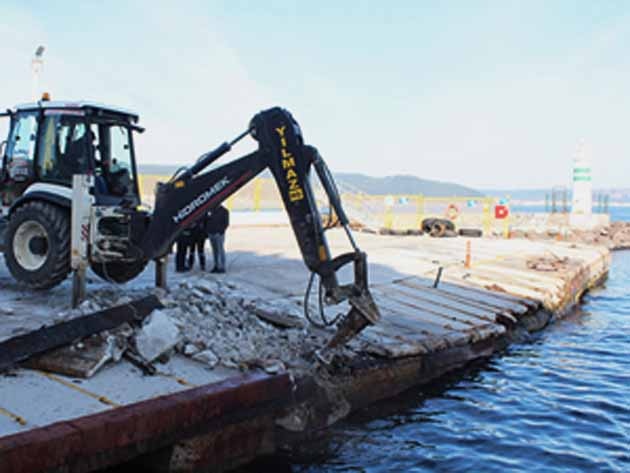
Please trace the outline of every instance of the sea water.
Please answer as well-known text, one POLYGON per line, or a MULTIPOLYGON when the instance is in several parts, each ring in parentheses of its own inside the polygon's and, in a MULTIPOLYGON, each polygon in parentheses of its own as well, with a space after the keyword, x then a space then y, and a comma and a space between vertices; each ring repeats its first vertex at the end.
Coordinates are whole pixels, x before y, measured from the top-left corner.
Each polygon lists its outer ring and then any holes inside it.
POLYGON ((396 472, 464 471, 479 472, 533 471, 548 472, 630 472, 630 252, 614 253, 609 279, 605 286, 588 294, 583 305, 567 318, 556 322, 546 329, 512 345, 488 360, 451 374, 431 386, 414 389, 395 399, 391 399, 361 411, 331 429, 328 439, 303 449, 310 454, 285 460, 285 468, 290 471, 319 472, 335 471, 396 472))

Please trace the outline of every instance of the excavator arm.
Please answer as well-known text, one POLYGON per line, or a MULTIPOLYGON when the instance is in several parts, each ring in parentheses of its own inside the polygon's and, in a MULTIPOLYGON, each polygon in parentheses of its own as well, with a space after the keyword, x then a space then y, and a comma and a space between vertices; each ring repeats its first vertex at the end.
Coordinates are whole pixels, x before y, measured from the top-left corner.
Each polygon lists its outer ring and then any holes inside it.
POLYGON ((318 354, 320 361, 329 362, 334 348, 342 345, 368 325, 376 323, 380 317, 378 309, 369 293, 366 256, 355 243, 333 179, 324 161, 314 147, 305 145, 300 127, 288 111, 276 107, 259 113, 251 121, 248 130, 233 140, 204 155, 192 166, 176 174, 168 183, 160 184, 157 189, 154 213, 141 241, 136 242, 145 259, 155 259, 166 255, 179 234, 237 191, 265 169, 270 170, 276 182, 304 261, 309 270, 320 277, 326 303, 333 304, 348 301, 351 309, 338 325, 338 330, 330 341, 318 354), (332 258, 327 242, 314 194, 310 182, 310 172, 314 168, 333 208, 351 243, 353 251, 332 258), (211 164, 231 149, 233 144, 250 134, 258 143, 258 150, 207 172, 202 172, 211 164), (336 273, 342 266, 354 263, 354 283, 340 286, 336 273))

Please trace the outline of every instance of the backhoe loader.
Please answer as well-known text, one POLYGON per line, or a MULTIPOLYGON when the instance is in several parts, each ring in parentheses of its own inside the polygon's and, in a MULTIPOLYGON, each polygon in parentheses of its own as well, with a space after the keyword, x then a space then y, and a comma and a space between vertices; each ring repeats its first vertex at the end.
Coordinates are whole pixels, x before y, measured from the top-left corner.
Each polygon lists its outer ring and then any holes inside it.
POLYGON ((123 283, 136 277, 150 261, 163 259, 180 233, 264 171, 269 170, 275 179, 305 264, 313 276, 320 277, 321 297, 325 304, 349 303, 351 309, 339 324, 339 329, 329 344, 330 348, 341 345, 369 324, 376 323, 380 316, 368 288, 366 254, 359 249, 353 237, 332 176, 317 149, 305 143, 300 126, 287 110, 277 107, 262 111, 253 117, 246 130, 230 141, 203 155, 193 165, 180 169, 169 181, 157 184, 153 212, 141 209, 133 136, 144 131, 136 113, 91 102, 61 102, 42 100, 10 109, 0 115, 10 119, 9 136, 0 149, 2 160, 0 179, 0 244, 9 270, 16 280, 33 289, 48 289, 64 281, 71 269, 72 234, 77 235, 85 242, 85 259, 96 274, 105 279, 123 283), (344 229, 354 250, 332 258, 310 180, 314 168, 340 224, 344 229), (209 166, 232 149, 232 145, 250 135, 257 143, 257 150, 208 171, 209 166), (73 178, 86 176, 84 219, 71 217, 80 200, 73 193, 73 178), (336 271, 351 262, 354 266, 354 283, 340 285, 336 271))

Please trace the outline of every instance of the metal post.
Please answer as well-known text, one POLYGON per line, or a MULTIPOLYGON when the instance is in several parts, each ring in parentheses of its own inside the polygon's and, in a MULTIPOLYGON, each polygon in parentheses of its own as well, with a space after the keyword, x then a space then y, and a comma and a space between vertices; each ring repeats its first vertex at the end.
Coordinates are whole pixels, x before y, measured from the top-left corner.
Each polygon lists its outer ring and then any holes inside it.
POLYGON ((505 199, 505 204, 504 204, 507 209, 507 214, 505 218, 503 220, 503 235, 505 239, 509 239, 511 236, 510 232, 510 228, 511 212, 509 207, 509 203, 511 199, 511 196, 507 195, 505 199))
POLYGON ((441 280, 442 272, 443 272, 443 268, 444 267, 440 266, 436 275, 436 277, 433 284, 433 288, 435 288, 437 289, 441 280))
POLYGON ((562 189, 563 208, 563 213, 568 213, 568 191, 566 187, 562 189))
POLYGON ((167 290, 167 276, 168 256, 163 256, 165 257, 158 258, 154 260, 155 264, 155 286, 167 290))
POLYGON ((90 237, 90 221, 92 205, 92 198, 90 192, 92 185, 92 177, 87 175, 73 175, 72 199, 71 222, 71 269, 73 270, 72 297, 72 307, 75 308, 85 299, 86 293, 86 273, 89 262, 88 257, 88 245, 90 237))
POLYGON ((231 212, 233 208, 234 204, 234 195, 232 195, 226 200, 226 204, 225 207, 231 212))
POLYGON ((383 218, 383 227, 388 230, 393 229, 393 222, 394 218, 393 213, 394 197, 391 195, 387 195, 384 200, 384 204, 385 208, 383 218))
POLYGON ((261 211, 261 201, 263 182, 261 178, 259 178, 254 181, 253 198, 253 208, 255 212, 261 211))
POLYGON ((492 210, 494 203, 494 198, 488 197, 485 202, 483 206, 483 219, 484 233, 487 237, 490 235, 492 228, 492 210))
POLYGON ((74 271, 73 270, 72 289, 72 308, 77 308, 81 302, 85 299, 86 295, 86 268, 80 268, 74 271))
POLYGON ((416 229, 421 230, 422 230, 422 222, 424 218, 424 196, 420 193, 416 198, 416 229))
POLYGON ((467 239, 466 244, 465 263, 464 265, 466 269, 470 269, 471 267, 471 241, 467 239))

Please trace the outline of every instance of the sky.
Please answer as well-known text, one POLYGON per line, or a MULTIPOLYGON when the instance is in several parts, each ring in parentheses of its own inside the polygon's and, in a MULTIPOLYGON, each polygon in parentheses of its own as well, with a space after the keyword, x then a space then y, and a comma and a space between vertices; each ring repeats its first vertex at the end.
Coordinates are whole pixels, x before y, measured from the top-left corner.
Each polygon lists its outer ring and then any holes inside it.
MULTIPOLYGON (((189 165, 201 154, 242 132, 255 112, 278 104, 290 110, 302 127, 307 142, 316 146, 333 171, 358 172, 375 176, 404 174, 464 184, 480 189, 539 188, 570 184, 572 158, 581 139, 591 160, 595 187, 630 187, 630 87, 630 1, 512 1, 316 1, 124 1, 0 1, 0 107, 33 100, 30 62, 37 45, 46 45, 41 87, 58 100, 94 100, 137 110, 147 131, 136 139, 140 163, 189 165)), ((236 157, 256 147, 250 139, 229 156, 236 157)))

